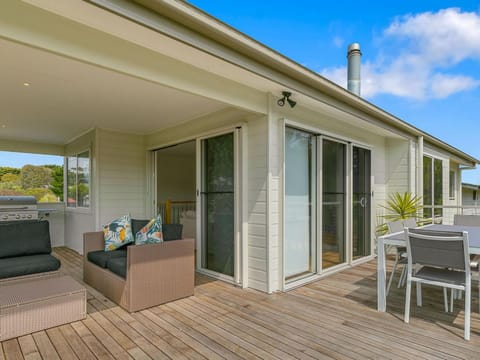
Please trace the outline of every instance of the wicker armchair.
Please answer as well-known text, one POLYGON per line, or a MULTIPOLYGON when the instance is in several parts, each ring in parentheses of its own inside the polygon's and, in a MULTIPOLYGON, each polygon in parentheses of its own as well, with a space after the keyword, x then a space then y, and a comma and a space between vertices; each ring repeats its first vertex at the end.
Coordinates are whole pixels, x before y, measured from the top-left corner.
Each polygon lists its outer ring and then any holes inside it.
POLYGON ((185 297, 193 295, 194 291, 194 239, 184 239, 168 241, 156 244, 134 245, 127 247, 127 265, 125 278, 95 264, 88 260, 87 254, 92 251, 104 249, 104 241, 103 232, 84 232, 84 282, 91 286, 116 303, 130 312, 136 311, 185 297))

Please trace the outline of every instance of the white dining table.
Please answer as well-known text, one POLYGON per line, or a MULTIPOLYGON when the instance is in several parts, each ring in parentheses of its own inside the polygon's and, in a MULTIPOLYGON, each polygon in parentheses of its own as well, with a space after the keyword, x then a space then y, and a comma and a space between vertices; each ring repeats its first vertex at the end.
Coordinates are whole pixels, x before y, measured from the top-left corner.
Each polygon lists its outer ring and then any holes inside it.
MULTIPOLYGON (((385 249, 386 245, 402 246, 406 246, 406 241, 404 231, 391 234, 385 235, 378 238, 377 257, 377 310, 384 313, 386 310, 386 253, 385 249)), ((456 231, 460 232, 465 231, 468 233, 469 245, 469 254, 480 254, 480 227, 472 226, 435 224, 433 225, 428 225, 422 228, 431 230, 442 231, 456 231)))

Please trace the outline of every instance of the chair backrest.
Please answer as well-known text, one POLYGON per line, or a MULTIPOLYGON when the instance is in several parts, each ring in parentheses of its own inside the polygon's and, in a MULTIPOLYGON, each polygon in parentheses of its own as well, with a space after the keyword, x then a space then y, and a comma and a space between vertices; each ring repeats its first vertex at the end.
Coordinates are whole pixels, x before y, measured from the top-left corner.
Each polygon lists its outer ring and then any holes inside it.
POLYGON ((476 215, 459 215, 455 214, 454 217, 454 225, 474 226, 480 226, 480 216, 476 215))
POLYGON ((389 233, 393 233, 402 232, 404 228, 403 221, 401 220, 397 220, 399 221, 387 222, 387 226, 389 231, 389 233))
POLYGON ((470 269, 469 263, 468 242, 468 232, 454 232, 440 231, 421 229, 405 229, 407 244, 407 251, 409 266, 416 264, 441 267, 461 270, 466 271, 470 269))
POLYGON ((417 223, 415 218, 407 218, 409 219, 405 219, 403 222, 404 227, 412 228, 416 228, 417 227, 417 223))

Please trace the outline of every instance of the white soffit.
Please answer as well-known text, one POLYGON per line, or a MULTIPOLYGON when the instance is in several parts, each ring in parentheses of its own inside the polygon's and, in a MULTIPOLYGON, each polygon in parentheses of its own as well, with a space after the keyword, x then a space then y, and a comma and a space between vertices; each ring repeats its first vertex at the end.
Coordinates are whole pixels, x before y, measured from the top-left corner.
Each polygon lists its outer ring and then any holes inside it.
POLYGON ((225 104, 91 65, 6 40, 0 39, 0 51, 2 58, 0 69, 1 84, 0 89, 0 138, 61 144, 93 127, 97 127, 138 134, 146 134, 226 108, 225 104))

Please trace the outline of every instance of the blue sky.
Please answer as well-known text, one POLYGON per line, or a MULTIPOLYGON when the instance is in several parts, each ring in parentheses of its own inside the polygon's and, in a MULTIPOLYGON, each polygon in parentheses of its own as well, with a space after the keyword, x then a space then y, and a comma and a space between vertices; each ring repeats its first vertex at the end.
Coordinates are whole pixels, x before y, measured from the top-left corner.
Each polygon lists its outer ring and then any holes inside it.
MULTIPOLYGON (((309 1, 305 0, 289 1, 280 0, 272 1, 192 0, 192 4, 301 64, 346 87, 346 47, 353 42, 360 42, 362 51, 362 96, 383 109, 471 155, 480 159, 480 124, 479 120, 480 106, 480 1, 444 1, 438 0, 406 1, 309 1)), ((463 171, 463 181, 480 184, 480 170, 463 171)))
POLYGON ((63 165, 64 158, 61 156, 56 156, 36 154, 18 153, 6 152, 0 151, 0 166, 11 167, 19 168, 26 164, 33 165, 63 165))

